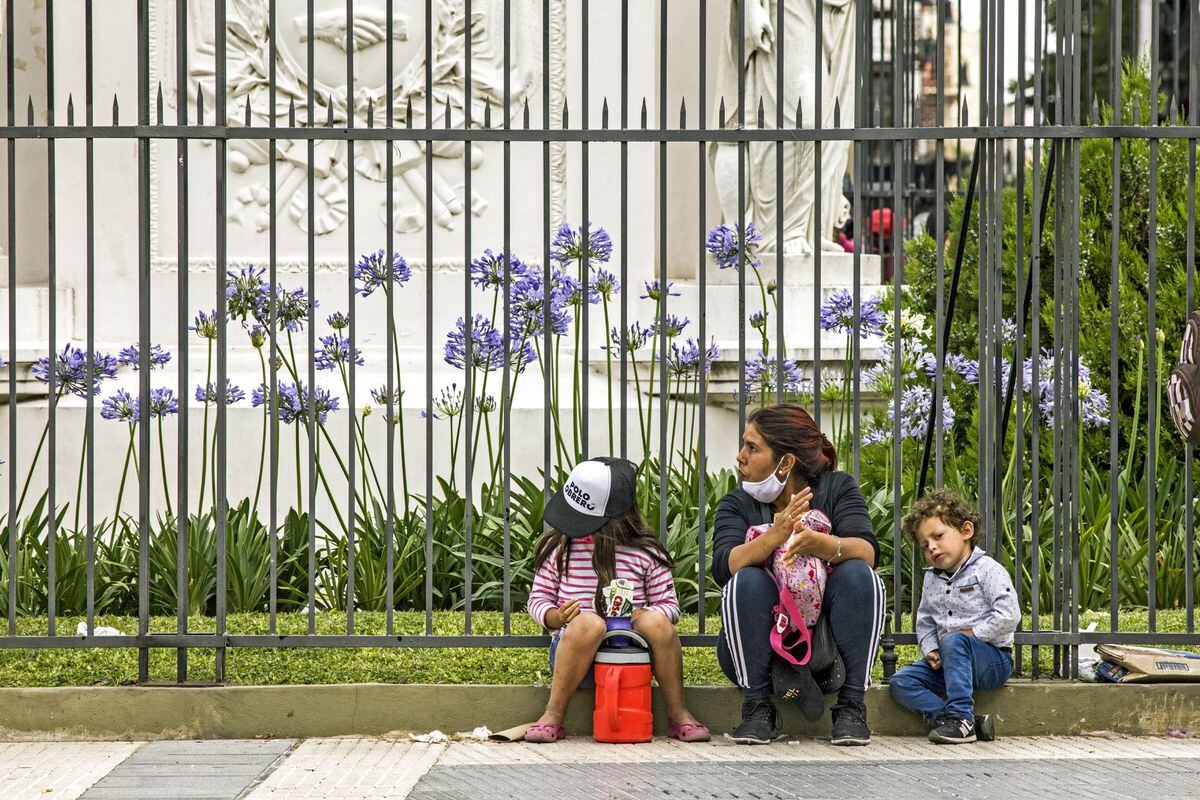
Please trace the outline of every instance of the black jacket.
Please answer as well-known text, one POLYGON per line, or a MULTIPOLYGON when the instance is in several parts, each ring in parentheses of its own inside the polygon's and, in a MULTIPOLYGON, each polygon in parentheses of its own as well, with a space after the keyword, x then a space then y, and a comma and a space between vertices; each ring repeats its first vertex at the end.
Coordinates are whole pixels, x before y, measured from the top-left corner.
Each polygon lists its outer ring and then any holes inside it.
MULTIPOLYGON (((831 520, 834 536, 861 538, 869 542, 874 550, 876 564, 879 558, 879 550, 866 502, 859 487, 851 475, 837 470, 824 475, 814 489, 814 495, 809 507, 823 511, 831 520)), ((730 550, 744 542, 747 529, 753 525, 770 523, 775 515, 771 506, 757 501, 739 487, 728 493, 720 502, 716 511, 712 566, 713 576, 719 586, 723 586, 732 578, 728 565, 730 550)))

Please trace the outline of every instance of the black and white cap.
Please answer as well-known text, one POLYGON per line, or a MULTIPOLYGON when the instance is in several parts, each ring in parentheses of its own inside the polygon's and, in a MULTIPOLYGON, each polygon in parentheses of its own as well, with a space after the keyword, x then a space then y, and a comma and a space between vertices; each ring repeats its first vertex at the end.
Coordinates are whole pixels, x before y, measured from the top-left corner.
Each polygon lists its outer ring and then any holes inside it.
POLYGON ((600 457, 579 463, 571 472, 563 485, 549 500, 544 511, 544 519, 548 525, 571 538, 580 538, 594 533, 608 521, 632 509, 636 503, 636 481, 637 467, 627 459, 600 457))

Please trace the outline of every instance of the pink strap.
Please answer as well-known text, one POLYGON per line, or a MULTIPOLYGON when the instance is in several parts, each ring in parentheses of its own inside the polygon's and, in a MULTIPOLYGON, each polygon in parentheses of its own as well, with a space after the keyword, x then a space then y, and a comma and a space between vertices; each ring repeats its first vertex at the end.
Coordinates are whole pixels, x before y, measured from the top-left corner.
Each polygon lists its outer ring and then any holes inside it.
POLYGON ((811 634, 790 592, 785 588, 781 588, 769 570, 765 570, 775 584, 779 593, 779 602, 773 608, 775 619, 770 635, 771 646, 779 656, 795 666, 804 666, 809 662, 812 652, 811 634), (804 644, 804 653, 802 658, 798 660, 789 651, 800 644, 804 644))

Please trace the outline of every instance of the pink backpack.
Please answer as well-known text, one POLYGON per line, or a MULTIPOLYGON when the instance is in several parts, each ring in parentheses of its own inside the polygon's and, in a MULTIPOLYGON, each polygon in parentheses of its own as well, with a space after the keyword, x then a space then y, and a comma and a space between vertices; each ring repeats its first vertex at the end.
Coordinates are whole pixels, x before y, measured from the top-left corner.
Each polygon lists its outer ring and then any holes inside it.
MULTIPOLYGON (((824 561, 813 555, 798 557, 790 567, 783 564, 787 547, 786 543, 776 550, 764 567, 774 580, 779 590, 780 602, 774 607, 775 621, 770 637, 772 647, 779 656, 795 666, 806 665, 811 655, 811 628, 817 624, 822 608, 822 598, 827 576, 827 568, 824 561), (791 651, 803 646, 802 658, 795 657, 791 651)), ((831 533, 832 524, 824 513, 814 509, 807 512, 801 519, 801 524, 809 529, 824 533, 831 533)), ((745 541, 749 542, 771 528, 770 523, 748 527, 745 541)))

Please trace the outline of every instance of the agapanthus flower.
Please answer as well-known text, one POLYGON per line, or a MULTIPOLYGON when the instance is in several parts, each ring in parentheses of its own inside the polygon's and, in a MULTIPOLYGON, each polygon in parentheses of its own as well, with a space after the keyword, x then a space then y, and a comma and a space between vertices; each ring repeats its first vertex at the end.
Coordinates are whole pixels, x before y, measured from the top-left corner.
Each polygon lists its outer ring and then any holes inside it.
POLYGON ((768 318, 768 313, 764 311, 758 311, 751 314, 749 321, 751 327, 761 332, 765 332, 768 318))
MULTIPOLYGON (((448 387, 443 388, 433 400, 433 410, 432 417, 436 419, 451 419, 460 414, 463 410, 464 397, 462 392, 455 383, 448 387)), ((422 411, 421 416, 426 419, 429 415, 426 411, 422 411)))
POLYGON ((494 412, 497 407, 497 402, 494 395, 489 394, 475 398, 475 409, 478 414, 488 414, 494 412))
POLYGON ((663 333, 667 339, 678 338, 690 323, 690 319, 686 317, 680 318, 673 314, 667 314, 662 321, 656 321, 654 325, 654 331, 663 333))
MULTIPOLYGON (((505 362, 504 337, 484 315, 476 314, 470 327, 470 340, 471 346, 470 363, 474 368, 486 371, 501 369, 505 362)), ((446 363, 459 369, 464 369, 467 362, 466 344, 467 335, 465 318, 460 317, 456 323, 456 329, 449 332, 444 349, 444 359, 446 363)), ((511 353, 509 363, 519 373, 537 357, 530 342, 525 341, 517 351, 511 353)))
MULTIPOLYGON (((303 382, 296 384, 282 382, 277 385, 278 405, 278 418, 285 423, 299 422, 308 423, 309 393, 303 382)), ((329 413, 339 409, 339 400, 327 389, 317 387, 314 391, 314 397, 317 420, 321 423, 325 422, 329 413)), ((258 388, 254 389, 251 396, 251 403, 254 408, 265 404, 270 409, 271 402, 269 386, 260 384, 258 388)))
POLYGON ((149 413, 150 417, 163 417, 170 414, 178 413, 179 408, 177 400, 172 389, 168 388, 157 388, 152 390, 150 394, 149 413))
MULTIPOLYGON (((386 386, 381 386, 371 390, 370 394, 374 402, 379 405, 384 406, 388 405, 388 394, 386 386)), ((396 406, 400 406, 404 392, 394 389, 392 393, 392 403, 396 406)))
POLYGON ((1008 318, 1004 318, 1001 322, 1001 338, 1004 343, 1011 344, 1015 342, 1017 328, 1015 320, 1008 318))
MULTIPOLYGON (((646 346, 653 334, 653 328, 644 326, 637 322, 632 322, 629 327, 624 344, 627 353, 634 353, 646 346)), ((610 344, 603 348, 619 354, 622 346, 622 331, 617 327, 613 327, 610 332, 610 344)))
MULTIPOLYGON (((745 367, 745 378, 744 391, 750 395, 774 392, 778 385, 780 363, 776 355, 764 356, 760 351, 756 357, 747 361, 745 367)), ((798 362, 785 358, 782 363, 783 371, 783 391, 791 393, 811 391, 811 381, 803 378, 798 362)))
POLYGON ((266 343, 267 337, 267 332, 261 325, 252 325, 247 332, 251 343, 256 349, 260 348, 266 343))
POLYGON ((673 377, 680 379, 695 377, 699 374, 701 358, 704 354, 705 368, 705 375, 710 374, 713 362, 720 357, 720 350, 713 339, 706 351, 702 350, 695 339, 688 338, 682 347, 676 343, 672 343, 666 359, 666 366, 673 377))
POLYGON ((380 250, 362 255, 355 267, 355 280, 360 284, 356 292, 363 297, 368 297, 377 289, 393 283, 402 285, 411 279, 411 271, 406 262, 399 254, 393 253, 389 263, 384 250, 380 250))
MULTIPOLYGON (((583 298, 583 285, 580 280, 560 270, 555 270, 552 275, 555 285, 560 287, 566 299, 567 304, 573 306, 579 306, 583 298)), ((590 280, 587 289, 588 304, 599 304, 601 296, 595 285, 590 280)))
MULTIPOLYGON (((903 439, 924 440, 927 433, 933 398, 932 388, 923 386, 916 386, 903 391, 900 402, 900 434, 903 439)), ((955 415, 947 397, 943 396, 941 400, 941 419, 944 429, 949 429, 954 425, 955 415)), ((895 403, 888 402, 888 422, 895 423, 895 403)))
POLYGON ((129 392, 123 389, 118 389, 114 394, 103 400, 100 414, 105 420, 122 421, 135 425, 139 418, 139 404, 137 398, 132 396, 129 392))
MULTIPOLYGON (((498 289, 505 284, 505 252, 486 249, 483 254, 472 261, 470 269, 472 276, 472 281, 475 285, 485 289, 498 289)), ((508 254, 508 275, 510 281, 515 282, 535 268, 528 267, 514 254, 508 254)))
MULTIPOLYGON (((531 270, 512 286, 509 310, 511 314, 510 334, 519 340, 539 336, 543 330, 547 305, 542 276, 539 272, 531 270)), ((550 330, 554 335, 563 335, 569 330, 572 318, 567 308, 567 295, 562 285, 552 281, 549 296, 550 330)))
MULTIPOLYGON (((719 225, 709 230, 706 241, 706 248, 714 257, 719 268, 723 269, 740 267, 741 254, 743 247, 738 224, 719 225)), ((762 264, 755 256, 762 238, 752 222, 746 225, 745 230, 746 234, 744 244, 745 264, 755 268, 762 264)))
POLYGON ((874 425, 861 432, 860 444, 865 447, 874 444, 879 444, 884 443, 890 440, 890 431, 882 425, 874 425))
MULTIPOLYGON (((293 333, 302 330, 305 323, 309 319, 310 310, 319 306, 318 301, 309 298, 305 289, 298 287, 292 290, 286 290, 280 285, 275 292, 276 312, 276 319, 280 330, 285 330, 293 333)), ((269 323, 269 317, 264 313, 260 323, 269 323)))
POLYGON ((551 244, 551 258, 563 265, 573 262, 583 262, 585 249, 589 263, 605 263, 610 259, 613 248, 610 236, 603 227, 587 224, 586 248, 583 233, 583 226, 573 228, 565 222, 559 228, 551 244))
MULTIPOLYGON (((842 332, 848 335, 854 331, 854 302, 850 290, 840 289, 830 295, 822 305, 820 312, 820 326, 822 330, 842 332)), ((887 317, 880 307, 881 302, 879 298, 868 298, 859 305, 859 336, 865 339, 872 335, 882 334, 887 323, 887 317)))
POLYGON ((230 318, 246 323, 253 319, 259 319, 266 316, 265 307, 269 298, 263 277, 265 269, 251 265, 238 271, 232 270, 227 271, 226 286, 226 307, 230 318))
MULTIPOLYGON (((119 352, 117 359, 119 364, 132 367, 135 371, 140 369, 140 343, 134 343, 119 352)), ((164 349, 162 345, 152 344, 149 358, 151 369, 164 367, 171 360, 171 354, 164 349)))
MULTIPOLYGON (((209 382, 207 386, 197 385, 194 393, 195 401, 208 405, 212 405, 218 402, 219 397, 215 383, 209 382)), ((246 398, 244 390, 227 379, 224 395, 224 401, 226 405, 232 405, 246 398)))
POLYGON ((667 282, 664 290, 661 283, 658 279, 650 280, 644 282, 646 293, 640 296, 643 299, 650 299, 656 302, 667 296, 680 296, 680 293, 672 291, 674 283, 670 281, 667 282))
MULTIPOLYGON (((67 392, 82 397, 98 394, 101 381, 116 377, 118 366, 117 359, 111 355, 98 352, 93 354, 93 364, 89 371, 87 352, 68 343, 55 357, 54 374, 57 392, 67 392)), ((49 383, 50 373, 49 356, 43 356, 36 361, 32 368, 32 373, 37 380, 44 383, 49 383)))
POLYGON ((349 327, 349 320, 348 316, 338 311, 327 317, 327 323, 334 331, 340 331, 349 327))
POLYGON ((617 277, 606 270, 599 269, 593 271, 592 285, 601 298, 606 301, 610 301, 620 293, 621 284, 617 277))
MULTIPOLYGON (((1109 424, 1109 408, 1107 395, 1094 387, 1090 379, 1090 369, 1079 357, 1077 361, 1078 382, 1079 419, 1084 428, 1099 428, 1109 424)), ((1043 348, 1040 357, 1037 393, 1042 422, 1048 427, 1055 427, 1055 383, 1054 378, 1055 356, 1051 350, 1043 348)), ((1032 385, 1032 359, 1027 359, 1023 368, 1022 382, 1027 391, 1032 385)), ((1060 382, 1060 390, 1065 396, 1068 386, 1060 382)), ((1069 367, 1063 377, 1068 380, 1072 378, 1069 367)))
POLYGON ((216 340, 218 333, 218 319, 217 312, 214 310, 209 313, 199 310, 196 314, 193 325, 188 328, 195 332, 198 337, 211 340, 216 340))
MULTIPOLYGON (((314 354, 315 369, 323 371, 331 371, 337 369, 351 360, 351 350, 348 338, 335 333, 328 336, 320 337, 321 346, 314 354)), ((353 362, 361 367, 365 362, 360 349, 354 347, 353 362)))

